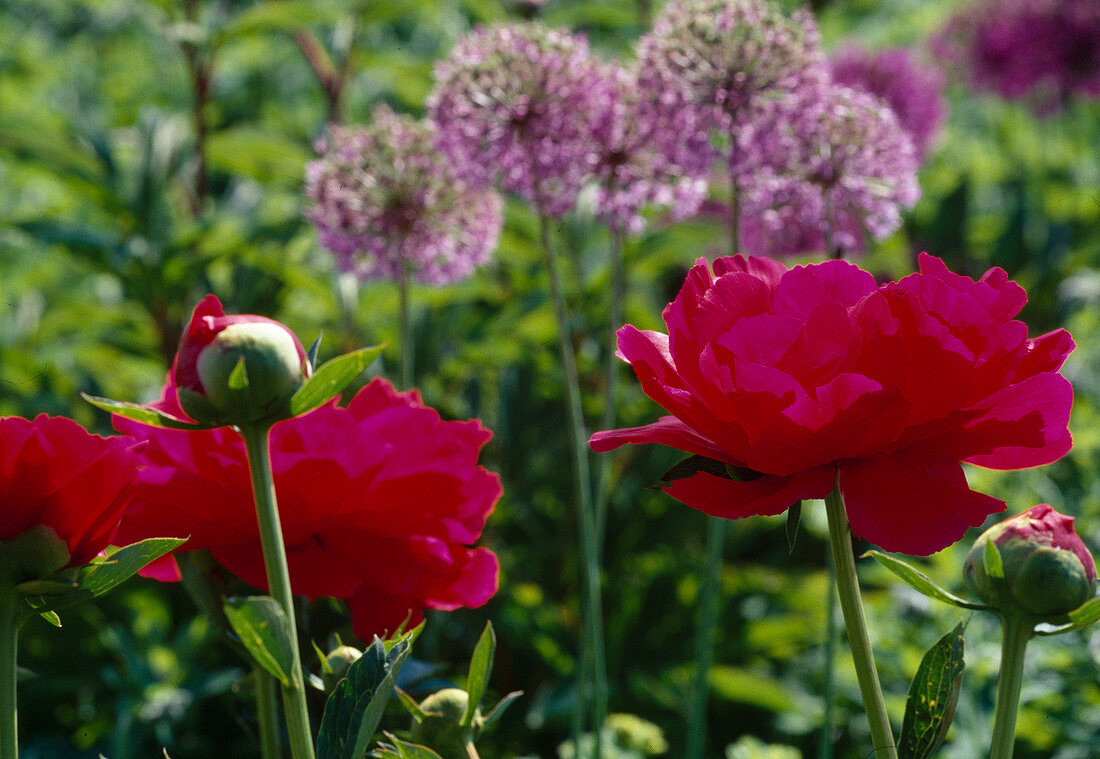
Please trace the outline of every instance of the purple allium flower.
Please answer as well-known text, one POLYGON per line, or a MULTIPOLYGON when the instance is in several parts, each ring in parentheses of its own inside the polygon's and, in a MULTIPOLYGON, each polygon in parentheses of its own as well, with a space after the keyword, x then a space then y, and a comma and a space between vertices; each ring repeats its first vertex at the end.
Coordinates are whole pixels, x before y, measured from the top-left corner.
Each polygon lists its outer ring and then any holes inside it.
POLYGON ((428 115, 437 126, 439 148, 472 186, 487 186, 493 183, 532 202, 540 213, 559 217, 569 212, 596 163, 598 147, 592 133, 595 122, 608 109, 612 95, 584 38, 536 23, 516 23, 476 29, 458 42, 449 56, 435 66, 436 85, 428 101, 428 115))
POLYGON ((871 94, 828 83, 799 90, 766 106, 742 134, 737 150, 745 158, 735 166, 742 184, 742 240, 747 251, 761 256, 815 252, 862 252, 867 234, 879 240, 901 225, 900 208, 913 205, 920 196, 916 175, 918 164, 911 137, 900 125, 892 110, 871 94))
POLYGON ((1008 99, 1029 99, 1040 113, 1053 111, 1073 97, 1100 98, 1100 4, 1094 0, 988 0, 971 6, 952 17, 932 42, 937 58, 952 69, 960 68, 967 71, 974 86, 980 89, 995 92, 1008 99))
POLYGON ((307 165, 305 194, 311 202, 307 215, 318 228, 322 244, 336 254, 339 266, 362 280, 377 278, 399 279, 407 274, 429 284, 443 284, 466 278, 476 266, 485 263, 495 246, 502 224, 502 199, 489 189, 472 189, 458 178, 446 158, 435 149, 435 135, 431 124, 394 113, 385 105, 375 108, 371 124, 364 127, 331 127, 327 136, 318 143, 320 158, 307 165))
POLYGON ((665 130, 659 129, 655 110, 660 106, 637 83, 636 74, 613 63, 603 63, 600 67, 601 75, 614 94, 592 129, 598 145, 597 162, 593 170, 596 183, 595 204, 599 218, 618 230, 637 233, 645 227, 645 221, 640 212, 647 205, 669 207, 674 219, 685 218, 693 214, 706 194, 707 184, 704 176, 693 176, 676 162, 676 143, 665 130))
POLYGON ((637 51, 640 89, 654 93, 662 108, 663 130, 680 137, 682 157, 677 162, 699 174, 709 168, 715 156, 708 139, 712 130, 727 136, 739 131, 752 117, 753 110, 768 100, 824 76, 819 34, 811 13, 802 10, 789 17, 769 0, 669 0, 654 20, 652 31, 639 40, 637 51))
POLYGON ((837 84, 865 91, 883 100, 894 112, 903 128, 908 131, 913 140, 919 159, 923 159, 942 127, 946 113, 943 76, 939 70, 919 63, 906 49, 899 48, 872 52, 861 49, 853 45, 845 48, 830 60, 831 79, 837 84))

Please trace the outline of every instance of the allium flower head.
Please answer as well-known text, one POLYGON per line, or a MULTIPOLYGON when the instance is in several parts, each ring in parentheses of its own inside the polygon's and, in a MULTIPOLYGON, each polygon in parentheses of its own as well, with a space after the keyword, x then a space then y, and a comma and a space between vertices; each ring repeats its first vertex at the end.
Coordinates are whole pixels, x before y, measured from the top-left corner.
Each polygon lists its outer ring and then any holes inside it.
POLYGON ((715 154, 698 150, 707 143, 710 129, 729 136, 750 119, 755 107, 778 95, 798 88, 808 80, 818 80, 824 75, 820 38, 811 13, 802 10, 789 17, 770 0, 670 0, 655 18, 652 31, 640 39, 637 48, 639 88, 656 94, 669 128, 682 134, 685 152, 699 152, 697 159, 707 169, 715 154))
POLYGON ((341 267, 364 280, 379 278, 399 279, 406 273, 428 284, 444 284, 465 278, 479 265, 487 262, 498 238, 502 222, 502 199, 489 189, 472 189, 460 180, 450 161, 436 150, 434 127, 378 106, 368 126, 330 128, 327 137, 319 142, 320 158, 308 165, 305 193, 312 203, 307 214, 318 228, 322 244, 336 254, 341 267))
POLYGON ((919 63, 908 50, 901 48, 872 52, 850 45, 831 58, 829 67, 833 83, 870 93, 884 101, 893 111, 899 122, 912 138, 919 161, 923 159, 943 125, 947 107, 943 93, 944 83, 940 70, 919 63))
POLYGON ((742 157, 734 168, 742 178, 743 238, 747 250, 759 255, 825 251, 827 237, 831 237, 832 253, 839 251, 857 252, 863 249, 867 234, 879 240, 894 231, 901 223, 900 208, 912 206, 919 197, 916 152, 911 139, 889 107, 868 93, 830 84, 807 87, 767 105, 740 136, 739 153, 742 157))
POLYGON ((1100 98, 1100 4, 1092 0, 986 0, 966 8, 951 18, 932 43, 937 57, 951 70, 961 69, 968 72, 973 86, 1012 99, 1028 98, 1041 113, 1053 110, 1073 97, 1100 98))
POLYGON ((1005 507, 1003 501, 969 490, 960 461, 996 469, 1028 468, 1057 460, 1072 446, 1067 426, 1072 399, 1071 384, 1057 372, 1074 343, 1063 329, 1028 340, 1026 325, 1014 318, 1026 301, 1025 292, 1000 269, 992 269, 979 281, 951 273, 940 260, 922 253, 919 273, 879 287, 871 275, 842 260, 789 269, 773 259, 735 256, 696 264, 675 300, 663 311, 669 334, 624 327, 618 332, 619 355, 631 364, 645 392, 672 414, 644 427, 598 432, 589 443, 598 453, 629 443, 660 443, 712 460, 693 475, 676 477, 665 489, 674 498, 712 515, 728 518, 781 513, 800 498, 822 498, 838 485, 854 533, 891 551, 928 555, 960 539, 966 529, 1005 507))
POLYGON ((655 100, 638 85, 636 74, 613 63, 602 63, 598 69, 613 94, 593 128, 598 148, 597 161, 593 171, 596 184, 596 204, 598 215, 606 222, 617 229, 638 233, 646 224, 639 211, 646 205, 670 207, 673 218, 683 219, 695 212, 706 193, 706 179, 703 175, 694 176, 677 163, 676 140, 658 126, 655 100))
MULTIPOLYGON (((375 379, 342 408, 332 401, 310 413, 276 424, 271 432, 272 467, 294 593, 347 599, 356 635, 364 638, 396 628, 411 611, 416 624, 423 608, 450 609, 483 605, 497 589, 498 563, 492 551, 472 547, 502 491, 498 477, 477 465, 478 452, 492 434, 477 422, 444 422, 436 411, 423 405, 417 392, 397 393, 385 380, 375 379)), ((227 428, 204 431, 181 431, 151 427, 115 416, 117 429, 147 443, 141 450, 141 471, 136 494, 119 537, 131 541, 153 536, 191 536, 181 551, 206 549, 227 569, 258 589, 267 585, 244 445, 237 433, 227 428)), ((158 408, 179 415, 171 374, 158 408)), ((146 573, 161 579, 178 579, 178 570, 162 565, 146 573)))
POLYGON ((428 101, 428 115, 437 126, 439 147, 463 178, 475 186, 495 184, 532 202, 541 213, 560 217, 571 210, 597 159, 597 146, 592 134, 593 125, 609 106, 612 90, 600 73, 584 38, 535 23, 517 23, 478 28, 457 42, 450 55, 435 67, 436 85, 428 101))

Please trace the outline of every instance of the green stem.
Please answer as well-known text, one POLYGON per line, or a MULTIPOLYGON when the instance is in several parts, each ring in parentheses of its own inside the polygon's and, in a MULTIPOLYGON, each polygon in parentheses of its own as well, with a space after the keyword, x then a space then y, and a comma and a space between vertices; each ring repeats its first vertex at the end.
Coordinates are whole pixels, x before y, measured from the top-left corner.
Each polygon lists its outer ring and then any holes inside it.
POLYGON ((1034 631, 1034 624, 1018 615, 1004 615, 1002 619, 1003 627, 1002 650, 993 735, 989 759, 1011 759, 1014 749, 1015 729, 1022 683, 1025 648, 1034 631))
POLYGON ((403 390, 410 390, 414 384, 414 347, 412 343, 410 324, 409 273, 407 269, 403 267, 398 281, 399 299, 399 326, 401 373, 401 384, 403 390))
POLYGON ((700 611, 696 630, 694 679, 690 693, 686 742, 684 759, 702 759, 705 749, 709 690, 709 675, 712 667, 719 616, 721 576, 727 520, 708 516, 706 520, 706 558, 699 598, 700 611))
POLYGON ((731 255, 736 255, 740 252, 740 239, 739 235, 740 219, 740 209, 739 188, 737 178, 731 169, 730 176, 730 235, 731 255))
POLYGON ((254 666, 253 671, 256 682, 256 706, 261 759, 281 759, 282 751, 278 717, 278 698, 275 678, 260 666, 254 666))
POLYGON ((17 675, 18 629, 21 622, 19 614, 19 595, 12 585, 0 580, 4 584, 0 589, 0 759, 18 759, 17 704, 17 675))
POLYGON ((839 488, 835 487, 825 499, 831 548, 836 571, 837 589, 864 707, 868 717, 875 756, 879 759, 897 759, 897 750, 876 669, 862 606, 848 522, 839 488))
MULTIPOLYGON (((616 403, 620 362, 616 354, 616 333, 622 323, 626 288, 624 260, 624 233, 612 225, 610 254, 612 274, 611 278, 610 331, 608 344, 603 415, 601 430, 610 430, 616 425, 616 403)), ((598 488, 595 509, 596 548, 602 548, 611 496, 611 466, 614 456, 606 454, 599 457, 598 488)))
POLYGON ((293 759, 315 759, 297 633, 294 605, 272 474, 268 441, 270 426, 260 424, 238 428, 246 447, 270 595, 281 605, 289 622, 289 634, 292 657, 291 685, 281 687, 284 710, 293 759))
POLYGON ((833 736, 835 728, 835 659, 839 633, 836 616, 836 595, 834 588, 836 581, 835 567, 831 552, 827 556, 827 602, 826 607, 827 619, 824 652, 824 669, 822 695, 824 702, 824 711, 820 742, 818 748, 818 759, 833 759, 833 736))
MULTIPOLYGON (((599 557, 596 542, 595 522, 591 498, 591 481, 586 434, 581 404, 579 378, 573 350, 568 317, 561 281, 551 243, 548 218, 540 214, 540 241, 543 249, 558 330, 558 339, 565 382, 565 392, 572 438, 572 454, 579 537, 582 552, 583 616, 585 632, 582 636, 582 660, 590 663, 591 681, 591 714, 596 740, 595 759, 601 759, 598 734, 604 722, 608 690, 603 636, 599 557)), ((582 695, 586 689, 583 678, 579 684, 582 695)))

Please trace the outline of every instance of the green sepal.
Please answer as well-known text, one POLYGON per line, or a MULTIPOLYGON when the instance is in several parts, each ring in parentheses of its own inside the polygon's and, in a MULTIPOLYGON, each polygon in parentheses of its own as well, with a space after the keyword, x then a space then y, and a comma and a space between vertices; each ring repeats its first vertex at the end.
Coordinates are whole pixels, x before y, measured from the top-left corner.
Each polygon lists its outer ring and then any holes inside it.
POLYGON ((53 611, 40 612, 40 616, 50 624, 58 628, 62 628, 62 623, 58 614, 53 611))
POLYGON ((385 345, 361 349, 332 359, 319 367, 314 373, 292 396, 289 403, 289 412, 291 416, 300 416, 320 406, 339 393, 370 365, 381 352, 385 345))
POLYGON ((482 730, 487 729, 502 717, 507 708, 525 693, 522 691, 514 691, 509 693, 501 699, 485 717, 482 723, 482 730))
POLYGON ((227 599, 223 607, 226 618, 243 645, 257 663, 280 682, 283 687, 297 687, 301 684, 296 682, 297 673, 293 665, 293 652, 290 635, 290 623, 284 611, 275 599, 269 596, 247 596, 249 597, 227 599))
POLYGON ((241 356, 238 360, 230 374, 227 381, 227 385, 229 389, 237 391, 243 391, 248 389, 250 385, 244 356, 241 356))
POLYGON ((487 622, 472 655, 468 673, 466 688, 469 698, 465 713, 461 722, 461 727, 466 728, 471 726, 478 708, 487 688, 495 654, 496 642, 495 632, 491 623, 487 622))
MULTIPOLYGON (((89 395, 82 392, 80 397, 96 407, 113 414, 154 427, 181 430, 193 431, 214 429, 227 424, 200 424, 183 420, 159 410, 147 406, 108 399, 89 395)), ((186 388, 180 388, 179 392, 185 392, 186 388)))
POLYGON ((983 568, 987 576, 991 579, 1004 579, 1004 570, 1003 561, 997 546, 994 540, 986 540, 982 560, 983 568))
POLYGON ((965 620, 943 637, 925 654, 910 688, 898 748, 898 759, 929 759, 942 743, 953 719, 965 664, 963 634, 966 624, 965 620))
POLYGON ((877 550, 870 550, 863 554, 861 558, 871 557, 914 589, 930 598, 962 608, 973 610, 980 610, 993 611, 992 607, 968 601, 945 590, 938 585, 927 576, 906 562, 877 550))
POLYGON ((1036 630, 1036 634, 1050 636, 1085 629, 1100 620, 1100 597, 1095 597, 1068 614, 1069 623, 1046 630, 1036 630))
POLYGON ((375 759, 443 759, 438 753, 429 747, 400 740, 390 733, 384 733, 390 744, 381 744, 369 755, 375 759))
POLYGON ((323 335, 323 331, 321 331, 310 347, 307 352, 307 357, 310 374, 312 375, 314 367, 317 367, 317 359, 323 335))
POLYGON ((403 706, 418 722, 423 722, 427 715, 420 707, 418 703, 408 694, 400 688, 395 686, 395 693, 403 706))

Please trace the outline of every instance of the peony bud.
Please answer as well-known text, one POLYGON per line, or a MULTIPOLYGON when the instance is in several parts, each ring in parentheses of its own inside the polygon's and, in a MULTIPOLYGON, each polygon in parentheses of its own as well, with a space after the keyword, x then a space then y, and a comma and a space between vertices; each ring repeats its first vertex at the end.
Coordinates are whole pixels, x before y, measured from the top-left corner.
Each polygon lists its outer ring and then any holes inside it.
POLYGON ((464 690, 457 688, 446 688, 427 697, 419 706, 425 716, 422 720, 414 719, 411 729, 412 740, 433 749, 444 759, 465 759, 468 755, 465 748, 466 740, 472 740, 482 728, 483 720, 479 710, 475 711, 472 727, 463 727, 461 723, 469 702, 469 694, 464 690))
POLYGON ((968 585, 985 602, 1003 613, 1022 614, 1043 622, 1057 623, 1066 621, 1064 616, 1096 595, 1097 573, 1093 558, 1073 528, 1074 519, 1053 510, 1049 505, 1041 504, 989 528, 976 541, 965 562, 964 573, 968 585), (996 557, 991 557, 989 544, 996 548, 996 557))
POLYGON ((322 670, 322 679, 326 692, 331 692, 339 680, 345 676, 350 666, 362 656, 362 652, 354 647, 344 645, 340 645, 325 656, 325 665, 322 670))
POLYGON ((295 335, 287 327, 273 320, 253 315, 226 316, 218 299, 209 294, 197 305, 181 341, 173 369, 181 408, 196 421, 214 424, 243 424, 285 418, 290 398, 310 375, 310 368, 305 351, 295 335))

